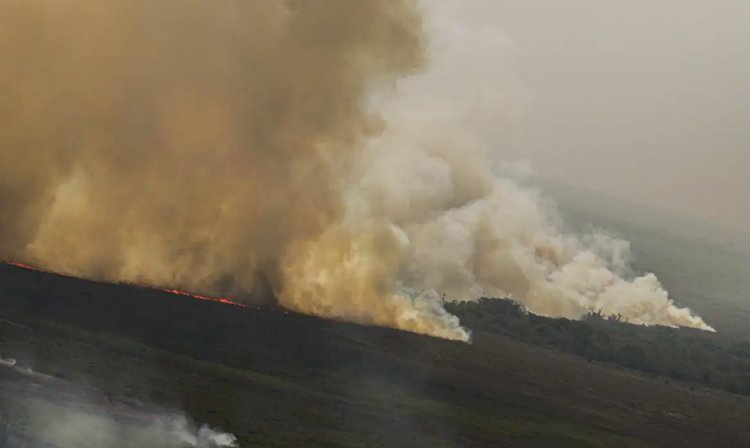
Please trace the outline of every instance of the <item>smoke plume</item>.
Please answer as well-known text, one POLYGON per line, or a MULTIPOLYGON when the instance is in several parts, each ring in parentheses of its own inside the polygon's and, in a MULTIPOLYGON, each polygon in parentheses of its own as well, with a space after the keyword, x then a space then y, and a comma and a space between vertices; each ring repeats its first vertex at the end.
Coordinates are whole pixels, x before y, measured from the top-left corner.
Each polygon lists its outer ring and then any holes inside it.
POLYGON ((591 310, 616 313, 633 322, 708 328, 701 319, 674 305, 653 275, 624 280, 617 265, 624 265, 622 243, 602 237, 577 237, 563 233, 537 194, 500 175, 489 157, 463 137, 460 124, 416 120, 397 110, 403 102, 377 99, 401 78, 421 71, 425 57, 424 30, 415 1, 261 0, 252 2, 189 0, 117 0, 95 3, 79 0, 5 0, 0 7, 0 45, 6 67, 0 74, 0 257, 25 260, 55 270, 96 279, 123 280, 249 299, 268 286, 282 305, 302 312, 404 329, 464 341, 469 335, 442 307, 442 297, 465 300, 484 295, 509 295, 539 313, 577 318, 591 310))

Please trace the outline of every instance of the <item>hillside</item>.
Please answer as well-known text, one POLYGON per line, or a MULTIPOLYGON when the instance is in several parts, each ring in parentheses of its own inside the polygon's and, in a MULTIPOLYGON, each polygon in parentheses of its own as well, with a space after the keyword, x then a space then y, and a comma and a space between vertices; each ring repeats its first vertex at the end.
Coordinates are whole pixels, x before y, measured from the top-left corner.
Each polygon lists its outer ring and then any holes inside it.
MULTIPOLYGON (((244 308, 198 300, 135 286, 98 283, 0 265, 0 357, 10 357, 67 385, 75 384, 96 398, 98 409, 117 409, 116 414, 135 413, 141 404, 185 411, 192 419, 235 434, 241 447, 430 447, 727 446, 745 446, 750 440, 750 400, 744 396, 711 389, 577 355, 574 350, 494 330, 490 325, 477 325, 471 346, 392 330, 324 320, 271 308, 244 308)), ((12 402, 19 416, 13 438, 41 445, 28 407, 30 402, 60 400, 60 392, 43 393, 0 365, 0 392, 5 403, 12 402)))

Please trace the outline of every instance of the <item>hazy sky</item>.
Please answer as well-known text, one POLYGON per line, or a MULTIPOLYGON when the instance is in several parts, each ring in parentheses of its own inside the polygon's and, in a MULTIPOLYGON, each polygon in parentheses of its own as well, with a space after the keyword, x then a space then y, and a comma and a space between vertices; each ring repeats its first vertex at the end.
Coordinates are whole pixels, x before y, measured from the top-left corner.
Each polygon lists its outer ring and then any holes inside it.
POLYGON ((747 230, 750 211, 747 196, 750 192, 750 1, 743 0, 473 0, 465 2, 423 1, 437 34, 433 46, 437 68, 430 82, 452 86, 446 94, 461 101, 473 101, 475 125, 502 158, 529 160, 539 175, 623 198, 639 204, 693 216, 724 226, 747 230))

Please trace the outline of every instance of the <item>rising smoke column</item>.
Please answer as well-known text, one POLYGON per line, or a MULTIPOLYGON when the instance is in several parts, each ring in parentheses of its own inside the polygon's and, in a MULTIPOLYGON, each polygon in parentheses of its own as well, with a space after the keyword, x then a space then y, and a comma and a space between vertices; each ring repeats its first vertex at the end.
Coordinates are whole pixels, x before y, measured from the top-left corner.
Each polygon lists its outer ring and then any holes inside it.
POLYGON ((0 75, 0 258, 25 260, 52 269, 91 278, 171 286, 202 293, 250 297, 268 284, 282 305, 308 313, 394 327, 464 341, 469 335, 443 308, 440 294, 467 300, 481 294, 509 294, 540 312, 576 317, 590 309, 619 312, 634 322, 700 326, 705 324, 670 303, 654 278, 627 282, 580 239, 560 234, 532 194, 487 169, 484 158, 445 128, 444 139, 424 139, 435 129, 410 129, 409 120, 394 124, 393 114, 378 115, 372 96, 422 68, 424 60, 422 23, 413 0, 263 0, 244 2, 229 0, 114 0, 106 2, 35 0, 7 0, 0 4, 0 45, 6 69, 0 75))
POLYGON ((0 42, 4 63, 0 78, 0 258, 23 259, 50 269, 96 279, 119 280, 178 287, 198 292, 249 296, 269 285, 282 304, 302 311, 465 339, 464 330, 434 302, 416 309, 410 296, 393 294, 394 237, 374 227, 370 235, 337 232, 344 214, 343 191, 366 139, 382 130, 382 123, 365 101, 372 91, 423 66, 422 24, 413 1, 287 0, 236 1, 232 0, 117 0, 94 3, 82 0, 8 0, 0 3, 0 42), (361 250, 375 263, 357 266, 356 273, 340 266, 361 250), (327 278, 334 270, 341 274, 334 282, 327 278))
POLYGON ((512 142, 514 130, 529 106, 531 94, 516 76, 518 50, 493 21, 477 20, 478 9, 458 3, 425 2, 431 43, 428 54, 430 71, 398 81, 397 94, 385 91, 374 99, 389 124, 383 133, 371 139, 362 159, 358 181, 346 193, 355 199, 347 201, 350 220, 360 226, 383 220, 398 230, 409 243, 404 250, 398 281, 420 291, 439 291, 452 300, 473 300, 479 297, 511 297, 535 313, 556 317, 579 318, 593 311, 616 316, 636 324, 682 326, 713 330, 699 317, 673 302, 654 274, 633 275, 629 243, 599 230, 577 235, 567 230, 554 205, 541 192, 518 181, 504 158, 504 147, 512 142))

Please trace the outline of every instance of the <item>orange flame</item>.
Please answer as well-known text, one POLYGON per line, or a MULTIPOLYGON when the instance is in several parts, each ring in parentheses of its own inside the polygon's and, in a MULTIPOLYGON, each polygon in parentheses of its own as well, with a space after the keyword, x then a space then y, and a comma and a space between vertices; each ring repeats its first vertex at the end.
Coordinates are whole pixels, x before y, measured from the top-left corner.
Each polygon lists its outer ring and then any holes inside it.
MULTIPOLYGON (((135 284, 132 285, 144 288, 154 289, 177 296, 187 297, 192 299, 212 302, 240 307, 244 308, 248 308, 248 306, 223 297, 214 297, 195 294, 176 289, 164 288, 155 288, 150 286, 135 284)), ((73 278, 73 276, 66 274, 49 271, 44 269, 18 262, 7 262, 7 264, 20 268, 32 271, 53 274, 65 277, 73 278)))
POLYGON ((175 295, 187 297, 198 300, 215 302, 230 305, 246 308, 248 306, 231 300, 227 298, 217 297, 213 297, 195 294, 180 290, 176 289, 169 289, 159 288, 161 291, 175 295))

